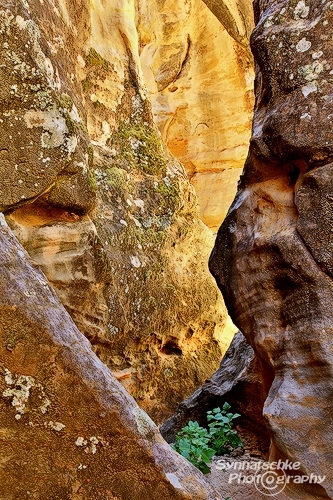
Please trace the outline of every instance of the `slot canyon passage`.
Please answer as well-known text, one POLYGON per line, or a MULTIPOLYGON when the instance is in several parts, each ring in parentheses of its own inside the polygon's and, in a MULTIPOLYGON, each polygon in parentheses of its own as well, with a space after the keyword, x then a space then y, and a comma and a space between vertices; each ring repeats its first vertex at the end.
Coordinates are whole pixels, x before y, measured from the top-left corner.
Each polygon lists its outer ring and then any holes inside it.
POLYGON ((318 0, 139 0, 0 0, 0 310, 0 500, 78 500, 265 499, 271 491, 244 483, 229 484, 227 472, 215 469, 206 477, 167 443, 174 443, 175 434, 191 419, 205 425, 205 412, 228 402, 240 415, 236 427, 244 443, 244 457, 300 464, 297 476, 309 478, 300 483, 293 481, 293 471, 287 469, 279 499, 333 499, 332 402, 332 304, 333 140, 330 123, 333 116, 333 2, 318 0))

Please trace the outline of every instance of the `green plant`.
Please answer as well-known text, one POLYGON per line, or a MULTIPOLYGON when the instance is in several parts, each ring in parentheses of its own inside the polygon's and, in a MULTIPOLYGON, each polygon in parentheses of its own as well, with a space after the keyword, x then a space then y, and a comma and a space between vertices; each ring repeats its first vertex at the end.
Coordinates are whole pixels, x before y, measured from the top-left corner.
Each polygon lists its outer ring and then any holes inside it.
POLYGON ((92 145, 90 143, 87 149, 88 159, 88 164, 90 168, 93 168, 94 160, 94 150, 92 145))
POLYGON ((221 410, 219 407, 207 412, 207 416, 209 431, 213 445, 217 455, 220 455, 228 453, 237 447, 242 446, 242 442, 234 429, 232 429, 233 420, 239 417, 241 415, 236 413, 234 414, 230 412, 231 407, 226 401, 221 410))
POLYGON ((188 425, 186 426, 177 434, 174 449, 204 473, 209 473, 210 470, 207 464, 210 463, 211 459, 215 454, 215 450, 209 446, 210 438, 209 434, 206 429, 202 427, 195 421, 189 421, 188 425))
POLYGON ((126 160, 127 164, 132 167, 137 166, 146 173, 152 175, 160 174, 166 176, 166 165, 165 154, 162 141, 155 129, 150 127, 148 123, 129 122, 125 120, 119 124, 117 131, 113 133, 112 138, 107 140, 107 145, 118 151, 118 155, 126 160))
POLYGON ((174 210, 179 204, 180 200, 180 194, 178 189, 173 185, 170 182, 168 178, 164 178, 162 182, 158 183, 155 188, 155 192, 161 194, 161 203, 167 207, 169 207, 174 210), (168 183, 165 182, 169 181, 168 183))
POLYGON ((62 93, 60 97, 58 98, 59 106, 69 111, 71 111, 73 107, 73 101, 71 97, 67 94, 66 93, 62 93))
POLYGON ((233 420, 239 417, 239 414, 230 412, 231 406, 225 402, 222 409, 216 408, 207 412, 208 430, 200 425, 195 421, 190 421, 176 436, 174 449, 178 452, 205 474, 210 472, 208 465, 214 455, 228 454, 236 447, 242 446, 242 443, 236 431, 232 428, 233 420))
POLYGON ((89 169, 88 172, 88 182, 91 188, 96 192, 98 189, 98 187, 95 175, 93 170, 89 169))
POLYGON ((87 68, 89 68, 95 66, 99 67, 105 70, 106 72, 109 68, 109 62, 104 59, 94 48, 91 48, 89 52, 85 57, 85 61, 87 68))
POLYGON ((107 170, 108 178, 107 183, 110 188, 113 188, 117 190, 117 193, 126 191, 127 172, 124 169, 120 168, 113 166, 115 167, 108 168, 107 170))
POLYGON ((82 87, 84 91, 88 91, 93 87, 93 83, 88 77, 82 81, 82 87))

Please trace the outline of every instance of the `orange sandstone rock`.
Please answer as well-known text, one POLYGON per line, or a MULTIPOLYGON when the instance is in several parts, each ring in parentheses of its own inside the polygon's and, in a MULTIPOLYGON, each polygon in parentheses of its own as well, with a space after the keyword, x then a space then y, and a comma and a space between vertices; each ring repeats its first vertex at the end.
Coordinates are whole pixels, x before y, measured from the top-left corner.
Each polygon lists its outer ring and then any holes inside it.
POLYGON ((98 499, 178 499, 219 500, 219 496, 205 481, 203 475, 165 443, 154 424, 113 376, 109 369, 96 357, 88 341, 79 331, 40 271, 31 260, 12 233, 1 215, 0 238, 0 476, 0 497, 16 499, 31 498, 42 500, 54 498, 91 500, 98 499))

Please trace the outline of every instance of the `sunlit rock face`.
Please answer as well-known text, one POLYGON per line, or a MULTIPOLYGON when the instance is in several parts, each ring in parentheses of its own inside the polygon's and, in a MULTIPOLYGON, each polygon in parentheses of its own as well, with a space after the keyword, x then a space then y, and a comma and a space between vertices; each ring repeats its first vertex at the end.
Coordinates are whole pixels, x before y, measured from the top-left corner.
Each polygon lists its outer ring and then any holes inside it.
POLYGON ((249 38, 253 24, 252 2, 206 2, 208 7, 200 0, 190 0, 185 2, 180 0, 166 1, 138 2, 138 28, 140 48, 140 56, 144 77, 152 99, 154 118, 162 134, 163 139, 173 153, 184 165, 199 198, 200 216, 204 223, 214 230, 218 228, 225 216, 236 192, 237 183, 247 155, 253 109, 253 65, 249 45, 249 38))
POLYGON ((32 1, 8 2, 1 9, 1 24, 0 161, 1 205, 10 226, 35 261, 42 269, 76 324, 92 343, 96 352, 128 390, 158 423, 170 415, 178 403, 216 370, 232 335, 224 305, 206 263, 213 243, 211 233, 199 219, 197 198, 182 165, 167 149, 154 122, 149 94, 145 87, 140 58, 140 33, 137 28, 138 6, 135 2, 63 1, 56 5, 32 1))
POLYGON ((263 371, 265 380, 273 380, 263 410, 271 440, 271 457, 300 461, 303 474, 327 476, 321 487, 313 484, 296 486, 295 498, 333 498, 332 475, 332 399, 333 319, 332 306, 333 294, 332 271, 332 171, 333 143, 330 122, 332 115, 332 30, 333 14, 331 2, 295 2, 255 1, 257 25, 252 38, 252 46, 257 63, 256 105, 250 151, 237 195, 228 215, 220 230, 210 261, 210 267, 225 298, 231 317, 246 336, 265 367, 263 371))

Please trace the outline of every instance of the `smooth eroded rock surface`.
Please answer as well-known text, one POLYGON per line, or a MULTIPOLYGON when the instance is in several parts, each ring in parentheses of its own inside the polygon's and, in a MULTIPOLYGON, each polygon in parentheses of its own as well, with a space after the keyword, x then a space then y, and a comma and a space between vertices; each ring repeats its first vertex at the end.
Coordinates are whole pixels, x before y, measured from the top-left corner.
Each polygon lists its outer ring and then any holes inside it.
POLYGON ((40 500, 51 499, 138 499, 220 499, 219 495, 205 482, 203 475, 165 443, 154 424, 117 381, 109 370, 94 354, 88 341, 79 331, 48 284, 44 275, 35 265, 10 231, 1 214, 0 239, 0 463, 0 497, 9 500, 31 498, 40 500))
POLYGON ((257 25, 252 36, 252 46, 257 63, 256 88, 256 105, 250 151, 237 195, 226 219, 220 229, 210 260, 210 267, 224 296, 231 318, 247 338, 263 364, 263 378, 272 381, 263 412, 271 439, 270 457, 300 461, 302 473, 326 476, 325 482, 318 486, 313 484, 294 485, 294 498, 333 498, 332 475, 333 470, 332 437, 333 312, 332 308, 333 290, 331 260, 332 208, 332 159, 333 147, 330 121, 332 114, 332 55, 331 27, 333 20, 332 2, 255 1, 257 25))
POLYGON ((206 225, 216 231, 224 218, 236 192, 237 183, 247 155, 253 109, 253 63, 249 45, 249 39, 253 24, 252 1, 206 1, 207 7, 202 0, 174 0, 166 2, 154 0, 138 3, 138 28, 141 64, 144 78, 151 96, 154 116, 164 141, 173 153, 184 165, 199 198, 200 216, 206 225))

